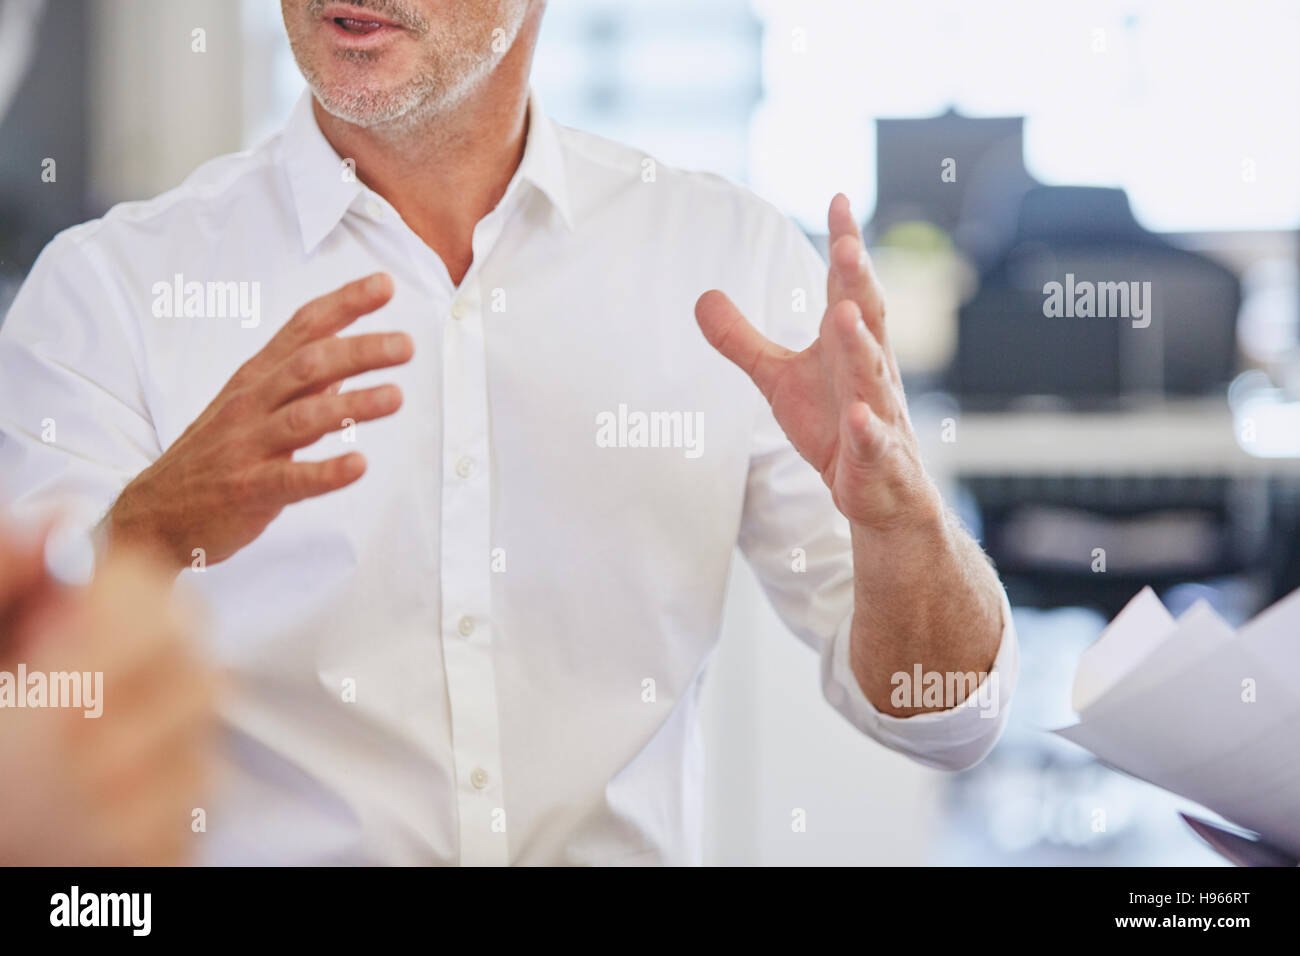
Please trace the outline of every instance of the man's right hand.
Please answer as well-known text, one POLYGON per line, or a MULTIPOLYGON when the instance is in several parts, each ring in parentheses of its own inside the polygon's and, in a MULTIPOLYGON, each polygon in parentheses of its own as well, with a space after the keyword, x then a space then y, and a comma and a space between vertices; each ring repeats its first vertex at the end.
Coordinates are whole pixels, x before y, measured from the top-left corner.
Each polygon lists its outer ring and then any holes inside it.
POLYGON ((360 423, 390 415, 402 405, 401 389, 391 384, 339 394, 342 380, 372 370, 404 364, 413 356, 413 341, 404 333, 378 333, 341 337, 337 334, 361 316, 384 306, 393 296, 392 279, 378 272, 303 305, 266 346, 240 368, 211 403, 159 459, 126 486, 104 520, 110 543, 140 546, 160 557, 175 572, 188 566, 193 550, 202 547, 206 563, 220 562, 254 540, 287 504, 342 488, 358 479, 365 471, 364 457, 356 452, 317 462, 294 462, 292 453, 345 426, 345 419, 360 423))

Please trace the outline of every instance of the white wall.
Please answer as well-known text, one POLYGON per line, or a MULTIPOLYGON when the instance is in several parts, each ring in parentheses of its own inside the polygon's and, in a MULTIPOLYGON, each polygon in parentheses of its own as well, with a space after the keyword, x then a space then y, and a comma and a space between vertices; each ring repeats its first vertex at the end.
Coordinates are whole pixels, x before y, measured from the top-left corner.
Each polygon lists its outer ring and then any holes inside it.
POLYGON ((705 818, 705 863, 736 865, 918 865, 926 862, 946 780, 942 773, 924 768, 858 734, 821 696, 816 655, 785 629, 768 605, 751 570, 737 554, 730 583, 722 639, 708 675, 703 704, 708 764, 705 818), (807 832, 792 832, 792 810, 806 810, 807 832))
POLYGON ((243 124, 243 38, 240 3, 229 0, 115 0, 87 5, 92 24, 90 167, 94 201, 106 205, 126 199, 145 199, 176 185, 202 162, 241 147, 243 124), (193 51, 193 30, 205 30, 205 52, 193 51))

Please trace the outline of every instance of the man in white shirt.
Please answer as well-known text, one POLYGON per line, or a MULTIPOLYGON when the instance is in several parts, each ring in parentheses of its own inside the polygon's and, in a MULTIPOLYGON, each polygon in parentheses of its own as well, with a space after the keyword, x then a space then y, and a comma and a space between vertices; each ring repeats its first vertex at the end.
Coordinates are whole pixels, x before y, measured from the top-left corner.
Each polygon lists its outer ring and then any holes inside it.
POLYGON ((931 766, 960 769, 984 757, 1004 725, 1017 651, 1005 597, 983 554, 948 515, 921 464, 884 326, 884 306, 846 199, 831 202, 831 272, 792 223, 759 199, 713 176, 671 169, 630 148, 552 124, 527 86, 544 0, 282 0, 288 36, 310 89, 283 131, 256 150, 208 162, 176 190, 64 232, 41 254, 0 333, 0 470, 21 505, 75 508, 110 541, 150 546, 212 604, 215 655, 229 672, 225 790, 209 814, 203 849, 212 862, 557 863, 689 863, 700 860, 698 691, 717 636, 728 564, 738 543, 790 630, 821 653, 825 697, 862 732, 931 766), (954 694, 898 694, 922 674, 969 678, 954 694), (43 420, 57 421, 57 441, 42 441, 43 420))

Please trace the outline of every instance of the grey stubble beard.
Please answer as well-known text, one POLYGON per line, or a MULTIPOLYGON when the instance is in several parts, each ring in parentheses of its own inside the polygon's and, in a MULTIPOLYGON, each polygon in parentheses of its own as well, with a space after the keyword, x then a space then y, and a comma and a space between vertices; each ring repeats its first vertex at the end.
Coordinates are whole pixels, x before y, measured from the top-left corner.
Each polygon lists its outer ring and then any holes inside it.
MULTIPOLYGON (((314 59, 295 51, 300 70, 320 105, 329 114, 350 124, 400 139, 426 127, 436 116, 456 107, 495 67, 505 53, 476 57, 472 51, 446 45, 436 51, 413 77, 400 88, 393 90, 331 87, 326 84, 314 59)), ((422 40, 430 35, 429 25, 418 13, 393 0, 351 0, 356 4, 397 23, 422 40)), ((333 55, 337 58, 362 64, 377 59, 377 54, 367 51, 338 50, 333 55)), ((309 15, 319 19, 328 0, 312 0, 307 9, 309 15)))

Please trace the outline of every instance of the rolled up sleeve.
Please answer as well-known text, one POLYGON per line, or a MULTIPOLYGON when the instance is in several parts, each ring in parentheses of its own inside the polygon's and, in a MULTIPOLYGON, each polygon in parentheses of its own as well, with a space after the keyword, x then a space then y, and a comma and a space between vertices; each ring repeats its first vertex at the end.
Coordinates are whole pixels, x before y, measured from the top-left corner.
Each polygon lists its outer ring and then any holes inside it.
POLYGON ((1005 591, 1001 596, 1002 632, 994 663, 973 694, 960 704, 944 711, 931 711, 904 718, 882 713, 866 697, 852 672, 849 659, 852 613, 848 614, 830 642, 823 648, 821 666, 823 692, 829 703, 857 729, 890 748, 905 754, 924 765, 945 770, 964 770, 978 763, 993 749, 1005 726, 1018 673, 1018 643, 1005 591))
POLYGON ((111 505, 123 486, 160 454, 138 373, 137 346, 130 341, 121 319, 124 307, 84 240, 93 226, 81 226, 60 235, 41 254, 0 327, 0 499, 18 516, 58 513, 65 524, 88 532, 111 505))

